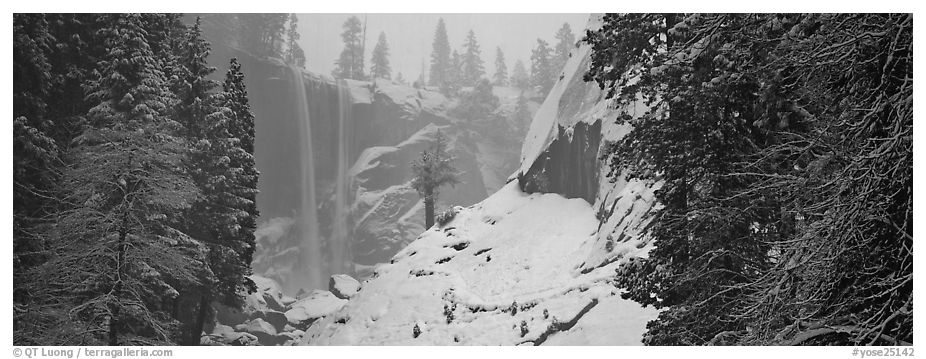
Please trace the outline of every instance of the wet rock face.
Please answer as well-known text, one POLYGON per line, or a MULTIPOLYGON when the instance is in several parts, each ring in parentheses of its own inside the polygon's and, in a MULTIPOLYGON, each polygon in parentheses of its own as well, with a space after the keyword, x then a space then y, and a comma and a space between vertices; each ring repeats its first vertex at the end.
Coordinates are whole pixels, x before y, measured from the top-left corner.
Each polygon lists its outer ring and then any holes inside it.
MULTIPOLYGON (((438 199, 438 208, 443 209, 455 205, 470 205, 487 196, 478 159, 473 154, 476 146, 468 131, 451 125, 439 126, 430 124, 410 135, 405 141, 393 146, 380 146, 368 148, 359 158, 353 169, 358 188, 352 216, 355 222, 353 241, 353 260, 360 265, 371 266, 389 261, 392 256, 414 239, 424 230, 424 212, 420 196, 409 184, 412 177, 411 162, 420 156, 421 151, 429 147, 439 130, 449 139, 448 150, 454 158, 454 166, 459 170, 461 183, 453 187, 442 187, 438 199)), ((370 273, 358 273, 359 279, 370 273)))
POLYGON ((533 164, 527 172, 519 174, 519 181, 522 191, 529 193, 557 193, 569 198, 582 198, 594 205, 599 188, 599 150, 601 139, 601 119, 591 124, 584 122, 577 122, 570 131, 558 124, 558 133, 549 146, 533 164))
MULTIPOLYGON (((517 152, 504 153, 470 125, 447 114, 456 103, 432 89, 419 89, 387 82, 336 81, 325 76, 303 71, 303 81, 310 120, 319 232, 326 241, 333 236, 333 222, 338 174, 339 142, 343 140, 349 144, 346 154, 352 180, 347 190, 349 257, 354 269, 341 269, 362 280, 376 264, 387 262, 395 253, 417 237, 423 230, 424 215, 420 197, 408 184, 411 177, 410 164, 433 140, 436 129, 440 128, 450 141, 449 149, 461 176, 459 185, 441 189, 438 210, 457 205, 465 206, 478 202, 503 185, 517 164, 517 152), (339 135, 339 99, 345 86, 350 94, 349 119, 345 124, 345 139, 339 135)), ((293 74, 287 66, 277 59, 260 58, 229 46, 215 43, 209 59, 218 70, 214 77, 220 80, 227 68, 229 58, 236 57, 245 71, 250 103, 256 119, 255 162, 260 173, 257 203, 260 216, 253 271, 281 282, 287 294, 295 295, 303 285, 298 278, 308 267, 301 244, 305 242, 296 216, 303 200, 301 141, 296 105, 299 101, 293 90, 293 74)), ((505 118, 514 110, 519 92, 510 88, 495 88, 501 102, 500 117, 505 118)), ((487 129, 493 133, 504 133, 505 121, 499 121, 498 128, 487 129)), ((531 113, 540 104, 530 102, 531 113)))

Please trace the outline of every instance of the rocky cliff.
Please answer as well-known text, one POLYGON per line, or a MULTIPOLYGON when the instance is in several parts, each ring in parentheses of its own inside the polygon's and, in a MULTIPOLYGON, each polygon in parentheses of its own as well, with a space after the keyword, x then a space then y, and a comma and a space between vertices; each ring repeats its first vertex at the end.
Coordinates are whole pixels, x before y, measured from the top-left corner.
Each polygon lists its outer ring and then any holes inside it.
MULTIPOLYGON (((431 89, 419 89, 386 81, 337 81, 327 76, 301 71, 311 134, 310 142, 314 161, 314 194, 322 256, 326 269, 317 275, 323 278, 342 272, 365 278, 376 264, 386 262, 423 231, 423 206, 416 192, 409 187, 411 161, 432 142, 438 130, 450 138, 450 151, 461 174, 461 184, 445 191, 438 204, 439 211, 455 205, 469 206, 501 188, 517 167, 519 143, 500 143, 479 134, 474 126, 447 114, 456 103, 431 89), (334 227, 340 195, 346 202, 347 239, 339 238, 334 227), (338 193, 339 164, 342 160, 347 162, 347 189, 338 193), (344 247, 343 259, 333 258, 338 246, 344 247), (341 97, 348 93, 346 121, 341 97)), ((300 209, 306 197, 303 180, 304 147, 296 99, 292 70, 279 59, 258 57, 218 41, 210 57, 221 75, 227 67, 227 58, 238 57, 245 72, 252 109, 256 116, 256 163, 260 173, 258 203, 261 219, 256 233, 258 246, 253 265, 255 273, 277 280, 290 296, 313 287, 304 279, 306 271, 317 271, 307 260, 305 242, 307 232, 300 228, 300 209)), ((514 108, 519 91, 509 88, 495 88, 501 104, 497 112, 504 119, 514 108)), ((517 125, 501 119, 493 130, 510 132, 517 125)), ((533 113, 540 104, 532 101, 529 106, 533 113)))

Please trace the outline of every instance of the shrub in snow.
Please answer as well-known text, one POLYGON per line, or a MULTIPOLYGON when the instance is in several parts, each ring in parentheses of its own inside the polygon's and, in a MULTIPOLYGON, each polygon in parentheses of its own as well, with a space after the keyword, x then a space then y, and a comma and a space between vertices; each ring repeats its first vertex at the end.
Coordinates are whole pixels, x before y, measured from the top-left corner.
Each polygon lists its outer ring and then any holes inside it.
POLYGON ((458 211, 455 207, 447 210, 439 214, 436 219, 437 224, 441 227, 445 226, 447 224, 454 219, 458 211))

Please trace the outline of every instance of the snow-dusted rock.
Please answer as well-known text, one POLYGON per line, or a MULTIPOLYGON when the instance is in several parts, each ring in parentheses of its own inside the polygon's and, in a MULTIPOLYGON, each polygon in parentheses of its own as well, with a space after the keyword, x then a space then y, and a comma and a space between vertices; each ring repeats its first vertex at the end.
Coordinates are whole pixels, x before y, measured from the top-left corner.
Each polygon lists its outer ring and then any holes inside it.
POLYGON ((335 296, 341 299, 348 299, 354 295, 360 290, 361 286, 360 282, 348 275, 344 274, 337 274, 330 277, 329 282, 329 291, 335 296))
POLYGON ((274 326, 261 318, 256 318, 235 327, 236 332, 245 332, 256 337, 260 345, 269 346, 280 345, 287 341, 293 339, 289 336, 278 332, 274 326))
POLYGON ((316 320, 340 310, 348 301, 337 297, 327 291, 315 290, 308 296, 295 302, 285 314, 289 324, 294 328, 304 330, 316 320))
POLYGON ((277 331, 273 325, 264 320, 260 318, 256 318, 239 325, 235 326, 235 330, 239 332, 247 332, 255 335, 259 334, 276 335, 277 331))
POLYGON ((244 332, 236 332, 233 328, 226 325, 216 324, 211 334, 204 335, 201 340, 201 344, 206 345, 221 345, 244 346, 248 346, 259 345, 259 341, 257 337, 251 334, 244 332))

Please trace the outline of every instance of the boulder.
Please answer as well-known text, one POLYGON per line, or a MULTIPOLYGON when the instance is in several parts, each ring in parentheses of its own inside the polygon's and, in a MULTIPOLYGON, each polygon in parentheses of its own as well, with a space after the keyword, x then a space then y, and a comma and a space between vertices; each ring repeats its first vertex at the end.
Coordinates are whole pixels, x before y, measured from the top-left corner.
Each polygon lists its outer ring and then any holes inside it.
POLYGON ((251 334, 242 332, 237 332, 230 326, 220 324, 216 324, 211 333, 202 337, 201 344, 206 345, 222 345, 245 346, 249 346, 258 345, 259 339, 255 336, 251 334))
POLYGON ((256 275, 249 276, 253 280, 257 287, 257 291, 260 295, 261 309, 269 309, 277 311, 285 311, 285 301, 281 286, 275 281, 271 279, 256 275))
POLYGON ((284 331, 287 324, 288 320, 284 313, 277 311, 272 310, 268 310, 260 313, 263 320, 271 324, 275 329, 278 332, 284 331))
POLYGON ((309 326, 317 319, 336 312, 346 305, 348 301, 337 297, 332 293, 327 291, 315 290, 306 297, 295 302, 285 314, 289 324, 295 329, 304 330, 309 326))
POLYGON ((260 318, 256 318, 251 320, 250 320, 245 323, 235 326, 235 330, 239 332, 246 332, 254 335, 263 334, 274 336, 277 334, 277 331, 273 325, 264 320, 260 318))
POLYGON ((338 274, 330 277, 329 284, 329 291, 338 298, 343 299, 348 299, 354 295, 360 290, 361 284, 355 279, 345 274, 338 274))

